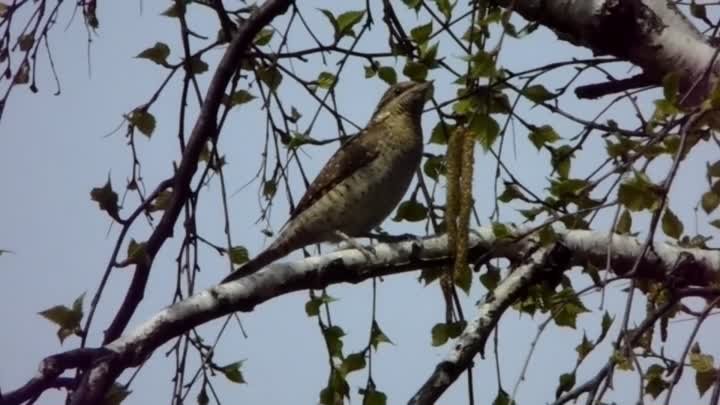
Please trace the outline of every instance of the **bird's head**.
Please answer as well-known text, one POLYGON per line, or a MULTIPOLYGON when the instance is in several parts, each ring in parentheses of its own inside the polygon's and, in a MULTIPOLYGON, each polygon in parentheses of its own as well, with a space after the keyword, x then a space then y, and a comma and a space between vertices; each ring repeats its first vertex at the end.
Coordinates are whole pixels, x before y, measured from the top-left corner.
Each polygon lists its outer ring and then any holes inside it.
POLYGON ((410 81, 393 84, 384 94, 379 103, 371 120, 375 121, 382 120, 391 115, 404 114, 410 114, 419 118, 425 103, 431 96, 433 87, 433 82, 427 82, 421 83, 410 81))

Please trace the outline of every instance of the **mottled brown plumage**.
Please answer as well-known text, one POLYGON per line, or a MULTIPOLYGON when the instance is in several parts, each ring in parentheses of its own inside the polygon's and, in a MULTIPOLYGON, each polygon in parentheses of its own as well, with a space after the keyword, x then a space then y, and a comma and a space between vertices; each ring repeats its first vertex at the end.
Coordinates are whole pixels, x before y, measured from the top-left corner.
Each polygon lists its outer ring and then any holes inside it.
POLYGON ((252 273, 295 250, 315 243, 338 240, 339 233, 351 236, 364 236, 386 218, 404 196, 422 156, 423 142, 420 120, 422 109, 432 85, 428 83, 402 82, 392 86, 383 96, 366 128, 343 145, 329 160, 308 188, 274 242, 265 250, 225 278, 222 282, 228 282, 252 273))

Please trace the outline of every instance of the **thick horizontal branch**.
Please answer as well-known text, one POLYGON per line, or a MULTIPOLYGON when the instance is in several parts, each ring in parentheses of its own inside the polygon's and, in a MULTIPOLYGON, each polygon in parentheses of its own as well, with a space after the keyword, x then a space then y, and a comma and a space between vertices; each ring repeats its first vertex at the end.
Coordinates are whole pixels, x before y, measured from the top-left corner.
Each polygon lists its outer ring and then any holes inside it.
POLYGON ((664 0, 625 0, 621 1, 571 0, 533 0, 517 2, 505 0, 498 0, 500 4, 510 7, 528 20, 539 22, 558 34, 559 38, 589 49, 595 53, 613 55, 641 67, 646 79, 654 79, 654 84, 659 85, 665 75, 675 72, 680 76, 680 91, 683 104, 691 106, 697 105, 708 96, 720 70, 717 51, 678 9, 675 3, 664 0))
MULTIPOLYGON (((254 274, 236 281, 212 287, 164 309, 129 333, 104 346, 105 351, 101 359, 93 363, 89 376, 110 377, 109 385, 126 368, 136 366, 149 357, 159 346, 196 326, 236 311, 252 311, 258 304, 295 291, 323 288, 338 283, 358 283, 376 276, 385 276, 445 265, 451 261, 446 235, 417 240, 373 245, 375 255, 369 259, 354 248, 292 262, 273 264, 254 274)), ((718 280, 720 273, 720 251, 685 249, 662 243, 656 243, 639 265, 635 276, 662 279, 672 271, 674 276, 688 286, 707 287, 718 280)), ((614 235, 609 246, 607 233, 584 231, 557 231, 559 245, 565 249, 567 261, 562 268, 592 264, 603 269, 610 251, 612 272, 626 275, 641 252, 641 242, 631 237, 614 235)), ((496 258, 505 258, 519 265, 523 263, 524 256, 535 249, 535 241, 531 236, 518 240, 526 231, 520 230, 501 239, 497 238, 489 226, 472 231, 469 241, 471 262, 496 258)), ((529 274, 542 267, 531 263, 548 263, 536 252, 526 264, 529 274)), ((509 305, 505 300, 498 300, 498 304, 488 303, 487 314, 502 312, 500 305, 509 305)), ((534 279, 530 277, 517 285, 508 287, 509 292, 502 294, 509 297, 534 279)), ((495 298, 503 292, 501 288, 494 293, 495 298)), ((516 271, 519 277, 524 273, 516 271)))

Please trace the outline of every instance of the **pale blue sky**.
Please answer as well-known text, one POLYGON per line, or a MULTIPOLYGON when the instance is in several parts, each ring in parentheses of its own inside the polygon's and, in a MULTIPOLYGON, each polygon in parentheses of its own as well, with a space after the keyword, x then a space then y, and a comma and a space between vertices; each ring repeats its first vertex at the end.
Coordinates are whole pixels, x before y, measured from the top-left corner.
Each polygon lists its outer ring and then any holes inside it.
MULTIPOLYGON (((49 354, 77 346, 78 339, 69 337, 61 348, 53 325, 35 314, 55 304, 69 304, 82 292, 93 295, 119 230, 109 220, 88 197, 91 188, 102 185, 110 172, 115 189, 120 191, 130 170, 130 156, 123 130, 106 137, 122 122, 122 115, 147 100, 165 75, 157 65, 132 57, 158 40, 172 45, 171 62, 180 55, 176 20, 158 16, 171 2, 144 2, 141 14, 138 2, 103 2, 98 10, 100 28, 89 53, 93 72, 89 76, 85 29, 76 21, 64 32, 71 8, 66 6, 52 40, 63 92, 55 97, 51 76, 41 75, 39 95, 17 88, 9 102, 0 129, 0 247, 16 253, 0 256, 0 317, 4 326, 0 341, 0 386, 4 392, 16 388, 33 374, 40 359, 49 354)), ((229 329, 219 346, 216 359, 220 364, 246 359, 243 371, 249 385, 225 384, 223 376, 215 379, 227 403, 315 404, 327 378, 327 358, 316 320, 305 315, 306 293, 296 293, 257 307, 253 314, 241 315, 250 337, 244 340, 236 326, 229 329)), ((446 352, 446 347, 430 347, 430 328, 442 320, 444 311, 438 287, 423 287, 411 274, 387 278, 379 285, 378 322, 395 344, 382 346, 374 359, 374 380, 392 404, 407 401, 446 352)), ((517 400, 524 404, 552 400, 559 375, 572 369, 583 328, 591 338, 598 335, 600 312, 582 316, 578 332, 551 326, 541 341, 517 400)), ((257 100, 232 112, 221 137, 221 147, 229 162, 226 171, 229 191, 235 192, 254 175, 265 132, 264 115, 257 100)), ((139 136, 138 145, 145 181, 150 188, 170 174, 177 155, 177 112, 180 94, 178 81, 173 82, 152 109, 159 123, 151 140, 139 136)), ((366 342, 370 319, 370 282, 355 286, 335 286, 329 292, 340 300, 333 305, 333 320, 345 330, 345 353, 361 349, 366 342)), ((508 68, 519 70, 570 57, 590 57, 590 52, 557 40, 548 30, 541 29, 523 41, 508 39, 500 60, 508 68)), ((503 388, 511 391, 539 321, 509 311, 500 325, 503 388)), ((361 126, 365 123, 386 85, 377 79, 363 80, 362 60, 348 65, 338 90, 338 102, 343 113, 361 126)), ((177 237, 165 244, 154 267, 145 298, 131 323, 131 328, 170 302, 174 288, 177 237)), ((174 362, 164 357, 167 345, 156 352, 135 381, 126 404, 168 403, 174 362)), ((704 164, 718 154, 709 147, 683 166, 670 204, 692 230, 693 208, 704 189, 704 164)), ((230 201, 233 239, 256 253, 265 245, 257 220, 257 183, 235 194, 230 201)), ((506 153, 507 162, 518 177, 541 193, 547 185, 546 152, 538 153, 526 139, 525 130, 515 126, 516 155, 506 153)), ((115 269, 93 325, 90 345, 95 345, 124 294, 132 269, 115 269)), ((224 241, 219 184, 213 183, 203 198, 200 210, 200 233, 214 241, 224 241)), ((478 151, 474 188, 480 214, 485 223, 492 208, 493 158, 478 151)), ((486 360, 476 359, 476 403, 488 403, 497 394, 491 345, 486 360)), ((522 110, 536 125, 551 124, 565 138, 576 135, 578 128, 540 108, 522 110)), ((227 270, 226 262, 207 248, 198 288, 217 282, 227 270)), ((331 38, 330 26, 316 8, 336 8, 333 3, 317 1, 301 2, 306 15, 327 43, 331 38)), ((283 85, 281 94, 303 113, 302 129, 314 112, 315 102, 293 85, 283 85)), ((604 155, 591 148, 604 145, 600 138, 593 140, 574 162, 573 175, 586 175, 604 155)), ((627 403, 634 399, 638 377, 619 374, 615 392, 607 398, 627 403)), ((304 164, 309 174, 314 176, 335 147, 309 148, 304 164)), ((569 110, 589 118, 605 104, 577 100, 570 94, 561 100, 569 110)), ((358 49, 379 51, 386 46, 384 26, 377 24, 358 49)), ((192 25, 204 35, 215 36, 216 22, 209 13, 200 15, 191 7, 192 25)), ((334 71, 334 56, 326 67, 316 58, 293 68, 308 79, 323 70, 334 71)), ((466 388, 464 376, 438 403, 464 403, 466 388)), ((455 92, 447 76, 434 75, 438 100, 447 100, 455 92)), ((333 121, 324 116, 311 134, 317 138, 336 137, 333 121)), ((286 219, 287 206, 282 194, 276 198, 272 222, 276 230, 286 219)), ((632 111, 620 105, 606 116, 633 127, 632 111)), ((365 386, 366 371, 359 371, 349 379, 354 403, 361 403, 356 390, 365 386)), ((579 371, 578 382, 590 375, 605 358, 597 354, 579 371)), ((485 292, 477 283, 466 301, 465 316, 473 316, 472 304, 485 292)), ((385 222, 391 232, 422 232, 422 226, 385 222)), ((608 310, 620 313, 625 297, 615 291, 609 295, 608 310)), ((672 330, 683 342, 693 322, 673 323, 672 330)), ((686 384, 673 395, 678 401, 695 398, 693 386, 686 384)), ((708 328, 699 337, 704 349, 719 356, 720 348, 710 346, 708 328)), ((568 72, 551 74, 541 81, 551 90, 568 72)), ((199 329, 211 342, 221 322, 214 322, 199 329)), ((141 241, 150 233, 140 220, 131 237, 141 241)), ((423 120, 427 136, 437 117, 428 113, 423 120)), ((290 47, 299 48, 308 40, 303 37, 290 37, 290 47)), ((503 219, 517 221, 517 214, 504 207, 503 219)), ((295 175, 294 191, 297 199, 304 187, 295 175)), ((346 9, 363 9, 365 1, 352 1, 346 9)), ((588 299, 588 308, 597 309, 598 295, 588 299)), ((188 123, 193 123, 197 107, 191 104, 188 123)), ((628 73, 625 66, 614 69, 621 75, 628 73)), ((648 111, 650 96, 640 100, 648 111)), ((199 76, 204 86, 211 74, 199 76)), ((415 15, 406 13, 402 19, 412 21, 415 15)), ((662 176, 663 163, 653 171, 662 176)), ((394 65, 401 73, 403 60, 394 65)), ((241 3, 226 2, 230 9, 241 3)), ((706 225, 699 232, 712 233, 706 225)), ((50 403, 50 394, 40 403, 50 403)), ((429 18, 421 12, 421 23, 429 18)))

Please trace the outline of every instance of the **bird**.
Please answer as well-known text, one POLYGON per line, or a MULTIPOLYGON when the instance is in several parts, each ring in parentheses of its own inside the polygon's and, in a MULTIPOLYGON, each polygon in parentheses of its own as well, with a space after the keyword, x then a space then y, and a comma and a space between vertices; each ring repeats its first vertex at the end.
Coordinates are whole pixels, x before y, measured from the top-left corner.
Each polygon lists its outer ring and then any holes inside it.
POLYGON ((434 87, 432 81, 424 82, 405 81, 394 84, 384 93, 365 128, 342 145, 327 162, 307 189, 276 238, 267 248, 223 279, 222 284, 242 278, 258 271, 295 250, 317 243, 346 241, 357 247, 350 238, 368 236, 369 232, 382 223, 404 196, 421 161, 423 150, 423 140, 421 117, 425 102, 430 98, 434 87))

